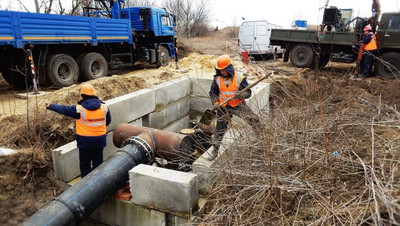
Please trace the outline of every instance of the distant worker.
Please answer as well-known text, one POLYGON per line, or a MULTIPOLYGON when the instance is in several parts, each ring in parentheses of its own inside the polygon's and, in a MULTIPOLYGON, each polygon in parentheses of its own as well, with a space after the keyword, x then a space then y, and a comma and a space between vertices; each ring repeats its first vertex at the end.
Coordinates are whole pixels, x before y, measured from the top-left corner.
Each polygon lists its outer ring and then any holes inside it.
POLYGON ((89 84, 84 84, 81 88, 80 94, 82 98, 77 105, 66 106, 52 103, 45 108, 70 117, 75 118, 77 147, 79 148, 79 156, 81 176, 82 178, 88 174, 103 162, 103 150, 106 145, 106 126, 110 124, 111 120, 111 114, 108 108, 95 94, 95 90, 93 86, 89 84))
POLYGON ((217 59, 216 68, 215 66, 216 72, 209 93, 211 100, 217 110, 217 117, 216 133, 214 134, 213 149, 209 160, 211 160, 218 156, 219 147, 233 115, 235 115, 242 118, 254 128, 257 128, 261 126, 259 118, 246 104, 244 100, 251 96, 251 89, 249 89, 239 95, 237 93, 247 87, 248 83, 246 77, 235 72, 234 68, 228 55, 222 55, 217 59), (232 97, 236 97, 222 105, 223 102, 232 97))
POLYGON ((370 25, 366 25, 364 29, 364 33, 365 37, 364 38, 360 43, 364 45, 364 50, 360 64, 360 69, 359 74, 358 74, 356 79, 358 80, 362 80, 362 79, 367 77, 369 72, 371 71, 374 61, 374 57, 376 56, 377 52, 377 48, 376 37, 372 31, 372 27, 370 25))

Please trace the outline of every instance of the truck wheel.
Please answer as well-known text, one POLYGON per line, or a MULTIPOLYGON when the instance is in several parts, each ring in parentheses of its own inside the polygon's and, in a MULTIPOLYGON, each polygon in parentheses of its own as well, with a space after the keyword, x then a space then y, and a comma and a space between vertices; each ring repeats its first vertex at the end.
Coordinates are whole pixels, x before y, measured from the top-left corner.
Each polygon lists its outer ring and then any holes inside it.
POLYGON ((290 54, 290 60, 293 65, 297 67, 304 68, 311 67, 313 66, 314 58, 315 57, 313 51, 311 47, 306 45, 296 45, 292 50, 290 54))
POLYGON ((52 84, 56 86, 64 87, 69 86, 77 82, 79 75, 79 71, 78 66, 75 60, 71 56, 64 54, 57 54, 50 57, 47 66, 46 74, 48 81, 52 84))
POLYGON ((396 78, 400 78, 400 72, 399 74, 400 68, 400 53, 390 52, 382 55, 377 61, 375 65, 375 73, 385 78, 392 79, 396 78))
POLYGON ((157 65, 158 67, 163 66, 167 66, 169 65, 169 61, 170 57, 169 58, 169 53, 166 47, 162 46, 161 45, 161 49, 159 53, 159 58, 157 62, 157 65))
POLYGON ((106 60, 102 55, 98 53, 93 52, 85 55, 84 55, 80 64, 80 72, 84 80, 90 80, 100 78, 106 76, 108 73, 108 65, 106 60))

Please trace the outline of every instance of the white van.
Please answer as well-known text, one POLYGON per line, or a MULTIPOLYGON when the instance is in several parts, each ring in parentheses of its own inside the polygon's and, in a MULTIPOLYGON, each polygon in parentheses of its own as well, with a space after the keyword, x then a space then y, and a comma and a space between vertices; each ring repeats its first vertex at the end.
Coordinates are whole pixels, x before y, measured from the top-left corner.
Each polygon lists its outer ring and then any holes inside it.
POLYGON ((280 28, 280 26, 268 23, 266 20, 258 20, 256 21, 247 21, 243 22, 239 29, 238 42, 238 52, 241 56, 243 51, 247 51, 249 56, 253 56, 256 60, 261 59, 265 59, 271 57, 282 57, 283 51, 280 46, 272 46, 268 43, 270 43, 271 28, 280 28))

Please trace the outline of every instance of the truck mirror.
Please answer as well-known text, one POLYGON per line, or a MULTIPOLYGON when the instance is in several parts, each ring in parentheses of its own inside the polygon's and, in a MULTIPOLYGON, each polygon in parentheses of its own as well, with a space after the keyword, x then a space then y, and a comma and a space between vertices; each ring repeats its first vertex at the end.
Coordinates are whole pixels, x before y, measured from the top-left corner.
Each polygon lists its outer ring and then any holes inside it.
POLYGON ((173 21, 173 25, 175 28, 176 24, 176 16, 174 15, 172 15, 173 21))

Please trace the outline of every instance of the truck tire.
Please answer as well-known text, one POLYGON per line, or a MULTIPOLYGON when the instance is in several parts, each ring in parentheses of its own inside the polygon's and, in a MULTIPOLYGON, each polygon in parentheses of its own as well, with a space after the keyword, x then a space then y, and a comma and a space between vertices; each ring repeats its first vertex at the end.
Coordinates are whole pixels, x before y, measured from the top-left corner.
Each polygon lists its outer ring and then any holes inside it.
POLYGON ((311 47, 307 45, 305 45, 299 44, 301 45, 296 45, 291 51, 290 56, 290 60, 291 62, 294 66, 302 68, 313 67, 314 57, 315 59, 314 53, 311 47))
POLYGON ((169 64, 169 58, 170 60, 169 52, 167 48, 163 46, 160 47, 161 49, 158 56, 160 57, 158 57, 157 66, 159 67, 164 66, 168 66, 169 64))
POLYGON ((400 53, 393 52, 389 52, 382 55, 377 61, 375 65, 375 69, 374 70, 376 74, 389 79, 400 78, 400 72, 399 74, 400 68, 400 53))
POLYGON ((78 65, 74 59, 70 56, 66 54, 57 54, 49 57, 49 59, 47 63, 46 76, 50 84, 61 87, 66 87, 71 85, 78 81, 79 74, 79 70, 78 65))
POLYGON ((80 73, 83 79, 86 80, 90 80, 99 78, 104 77, 108 74, 108 65, 106 60, 102 55, 98 53, 93 52, 85 55, 83 57, 80 63, 79 64, 80 69, 80 73))

